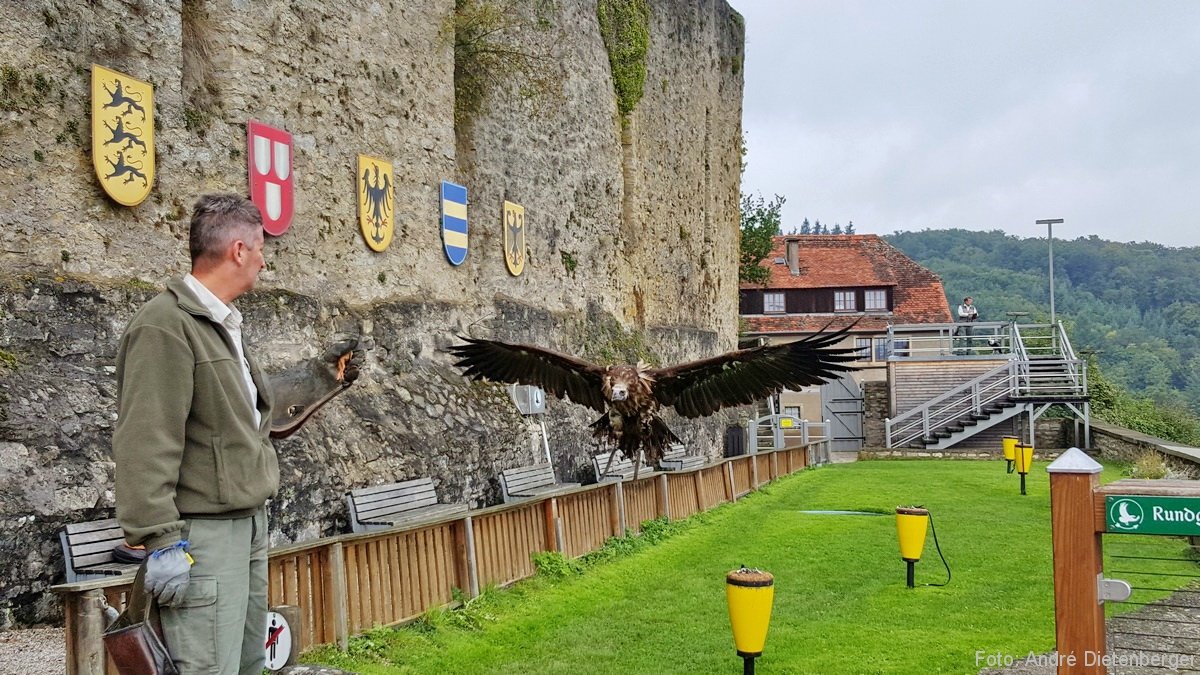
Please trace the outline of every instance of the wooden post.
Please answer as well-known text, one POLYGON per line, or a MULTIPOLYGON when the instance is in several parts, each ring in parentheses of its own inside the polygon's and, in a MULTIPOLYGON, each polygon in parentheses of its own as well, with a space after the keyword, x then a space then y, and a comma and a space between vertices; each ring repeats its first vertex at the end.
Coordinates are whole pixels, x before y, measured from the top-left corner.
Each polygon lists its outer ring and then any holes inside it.
POLYGON ((1104 616, 1104 608, 1099 596, 1098 584, 1103 571, 1101 533, 1096 530, 1093 494, 1099 485, 1100 465, 1077 448, 1071 448, 1046 469, 1050 474, 1056 637, 1059 675, 1103 674, 1107 671, 1102 659, 1106 652, 1104 616))
POLYGON ((751 486, 750 486, 751 490, 757 490, 759 486, 758 463, 756 454, 750 457, 751 486))
POLYGON ((564 552, 563 536, 559 519, 557 503, 557 498, 551 497, 543 502, 546 538, 547 544, 551 551, 564 552))
POLYGON ((103 589, 69 593, 64 604, 67 654, 66 672, 70 675, 105 675, 107 657, 103 646, 102 637, 105 621, 103 611, 105 603, 103 589))
POLYGON ((736 501, 736 491, 732 467, 733 463, 732 461, 727 461, 724 463, 725 471, 725 483, 727 500, 731 503, 736 501))
POLYGON ((613 531, 613 536, 622 537, 626 535, 626 524, 625 503, 623 491, 623 479, 618 479, 613 483, 612 492, 610 496, 610 521, 613 531))
POLYGON ((329 600, 332 612, 334 637, 340 649, 344 650, 348 649, 349 624, 346 589, 347 585, 344 552, 341 542, 335 542, 330 549, 330 586, 329 600))
POLYGON ((696 503, 696 512, 701 512, 705 510, 705 505, 703 497, 703 469, 700 469, 693 472, 693 485, 696 503))
POLYGON ((462 520, 464 557, 466 565, 466 576, 468 584, 468 592, 471 599, 479 596, 478 566, 472 517, 468 515, 462 520))
POLYGON ((664 473, 659 476, 658 486, 659 506, 659 516, 671 520, 669 497, 669 488, 667 474, 664 473))
POLYGON ((780 475, 779 468, 779 452, 775 452, 770 455, 771 475, 772 480, 778 479, 780 475))

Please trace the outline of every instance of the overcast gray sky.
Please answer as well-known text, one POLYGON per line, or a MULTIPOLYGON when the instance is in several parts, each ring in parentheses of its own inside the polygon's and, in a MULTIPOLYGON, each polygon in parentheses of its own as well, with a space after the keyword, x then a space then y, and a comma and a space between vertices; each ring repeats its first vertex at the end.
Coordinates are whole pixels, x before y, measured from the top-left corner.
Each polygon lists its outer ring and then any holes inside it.
POLYGON ((1093 235, 1120 241, 1151 241, 1174 246, 1200 246, 1200 1, 1022 0, 797 1, 729 0, 746 19, 744 126, 749 151, 742 192, 785 195, 784 230, 799 226, 804 217, 827 224, 854 222, 857 232, 882 234, 930 228, 1000 229, 1021 237, 1046 235, 1036 219, 1065 218, 1053 231, 1056 239, 1093 235))

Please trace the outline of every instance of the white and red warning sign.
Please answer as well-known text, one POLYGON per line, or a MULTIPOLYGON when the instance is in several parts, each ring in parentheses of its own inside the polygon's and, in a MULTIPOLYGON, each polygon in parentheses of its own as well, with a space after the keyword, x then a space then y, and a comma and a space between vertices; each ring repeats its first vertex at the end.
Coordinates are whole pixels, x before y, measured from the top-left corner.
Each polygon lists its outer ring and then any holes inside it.
POLYGON ((247 151, 251 200, 257 205, 262 214, 265 232, 273 236, 279 236, 289 228, 293 215, 292 137, 290 133, 250 119, 247 125, 247 151))

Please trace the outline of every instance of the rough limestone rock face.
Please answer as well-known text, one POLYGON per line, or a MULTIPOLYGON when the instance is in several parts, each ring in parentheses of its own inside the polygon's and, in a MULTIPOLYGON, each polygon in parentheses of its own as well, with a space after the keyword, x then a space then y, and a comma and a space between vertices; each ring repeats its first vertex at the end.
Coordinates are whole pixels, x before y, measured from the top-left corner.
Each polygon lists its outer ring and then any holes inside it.
MULTIPOLYGON (((490 73, 479 110, 455 120, 455 69, 474 67, 455 52, 453 0, 321 2, 317 0, 97 0, 8 3, 0 19, 0 314, 0 627, 60 620, 61 609, 49 586, 63 579, 57 532, 64 523, 111 517, 114 502, 111 430, 116 418, 114 360, 122 329, 168 278, 187 272, 187 220, 198 193, 247 190, 246 122, 253 118, 294 134, 295 216, 290 231, 267 242, 268 264, 255 291, 239 299, 249 342, 271 371, 317 356, 339 333, 362 334, 373 344, 362 378, 295 436, 278 444, 283 484, 271 507, 273 545, 346 532, 345 492, 354 487, 432 475, 442 499, 483 506, 499 501, 498 471, 542 458, 538 420, 520 415, 502 386, 465 382, 446 351, 459 334, 532 342, 603 361, 653 359, 665 364, 715 354, 735 347, 743 33, 741 19, 724 1, 651 2, 644 96, 623 124, 594 1, 529 2, 529 13, 499 35, 531 54, 549 76, 534 83, 520 72, 490 73), (93 171, 90 144, 90 68, 94 62, 155 84, 157 175, 151 195, 137 207, 120 207, 103 193, 93 171), (369 250, 358 227, 355 170, 359 152, 393 162, 395 237, 385 253, 369 250), (445 179, 469 188, 470 252, 462 266, 450 266, 441 246, 439 185, 445 179), (523 204, 527 215, 527 264, 515 278, 504 267, 500 218, 504 199, 523 204)), ((594 413, 552 398, 544 422, 559 479, 591 481, 590 456, 602 450, 587 431, 594 413)), ((717 456, 728 414, 700 421, 666 418, 694 451, 717 456)))

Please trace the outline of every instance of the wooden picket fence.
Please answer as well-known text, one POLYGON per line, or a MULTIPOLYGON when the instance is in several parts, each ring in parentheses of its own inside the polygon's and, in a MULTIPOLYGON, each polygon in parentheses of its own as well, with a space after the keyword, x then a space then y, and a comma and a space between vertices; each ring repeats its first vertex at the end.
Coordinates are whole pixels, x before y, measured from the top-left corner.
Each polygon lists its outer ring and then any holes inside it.
MULTIPOLYGON (((269 606, 291 605, 300 620, 292 623, 299 650, 333 642, 345 647, 349 637, 377 627, 400 624, 418 618, 429 609, 452 604, 454 589, 475 598, 483 587, 507 585, 534 574, 533 553, 556 550, 571 558, 599 549, 609 537, 640 531, 641 522, 658 518, 681 519, 737 499, 780 476, 796 472, 829 456, 823 439, 806 446, 726 459, 692 471, 660 473, 634 480, 593 484, 546 497, 461 513, 413 527, 331 537, 272 549, 269 555, 269 606)), ((68 675, 117 675, 101 644, 104 604, 123 609, 132 578, 125 576, 53 587, 63 597, 68 675)))

